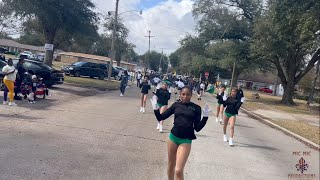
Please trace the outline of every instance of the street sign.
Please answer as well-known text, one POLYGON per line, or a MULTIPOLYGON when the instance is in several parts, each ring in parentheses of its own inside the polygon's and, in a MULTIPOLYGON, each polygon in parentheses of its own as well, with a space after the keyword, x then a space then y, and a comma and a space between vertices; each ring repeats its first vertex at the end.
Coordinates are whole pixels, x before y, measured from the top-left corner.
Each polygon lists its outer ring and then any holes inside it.
POLYGON ((205 72, 205 77, 208 78, 209 76, 209 72, 205 72))
POLYGON ((52 51, 54 46, 53 44, 47 44, 46 42, 45 46, 45 50, 47 50, 52 51))

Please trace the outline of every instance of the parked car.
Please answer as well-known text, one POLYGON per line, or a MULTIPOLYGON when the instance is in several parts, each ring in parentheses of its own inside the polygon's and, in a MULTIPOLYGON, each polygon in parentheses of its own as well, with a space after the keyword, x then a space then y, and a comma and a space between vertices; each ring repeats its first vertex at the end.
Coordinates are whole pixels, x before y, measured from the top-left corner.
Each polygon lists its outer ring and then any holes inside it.
POLYGON ((269 93, 273 93, 273 89, 272 91, 271 89, 266 87, 259 88, 259 91, 262 92, 269 93))
MULTIPOLYGON (((24 66, 28 72, 28 73, 36 75, 39 77, 43 78, 45 84, 49 87, 59 84, 63 84, 64 80, 64 75, 62 71, 55 70, 55 69, 41 62, 36 61, 32 60, 25 60, 24 66)), ((16 59, 12 61, 15 67, 17 66, 18 60, 16 59)))
POLYGON ((8 51, 6 48, 0 47, 0 53, 7 53, 8 51))
MULTIPOLYGON (((72 75, 76 77, 84 76, 88 76, 92 78, 98 77, 101 80, 106 79, 104 78, 108 76, 108 66, 107 64, 103 64, 88 62, 77 62, 69 66, 66 66, 62 68, 63 72, 67 75, 72 75)), ((116 77, 118 72, 117 70, 113 68, 112 77, 116 77)))
MULTIPOLYGON (((117 80, 120 80, 120 77, 117 75, 119 75, 119 71, 121 70, 117 69, 114 65, 112 68, 112 73, 111 77, 112 77, 117 80)), ((107 64, 105 64, 107 68, 108 71, 109 69, 109 65, 107 64)))
POLYGON ((7 63, 1 60, 0 61, 0 91, 3 91, 5 86, 4 85, 3 80, 4 76, 1 72, 2 68, 7 65, 7 63))

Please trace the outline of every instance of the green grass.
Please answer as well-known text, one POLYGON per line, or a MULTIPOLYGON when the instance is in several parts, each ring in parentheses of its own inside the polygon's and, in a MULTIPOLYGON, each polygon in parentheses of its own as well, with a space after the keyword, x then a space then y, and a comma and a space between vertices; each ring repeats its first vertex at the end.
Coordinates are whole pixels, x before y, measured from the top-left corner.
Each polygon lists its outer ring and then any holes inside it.
POLYGON ((71 84, 83 86, 88 87, 96 88, 100 90, 115 90, 119 89, 120 85, 120 82, 118 81, 112 81, 110 82, 106 80, 101 80, 89 78, 81 77, 79 77, 65 76, 65 82, 67 83, 71 83, 71 84))

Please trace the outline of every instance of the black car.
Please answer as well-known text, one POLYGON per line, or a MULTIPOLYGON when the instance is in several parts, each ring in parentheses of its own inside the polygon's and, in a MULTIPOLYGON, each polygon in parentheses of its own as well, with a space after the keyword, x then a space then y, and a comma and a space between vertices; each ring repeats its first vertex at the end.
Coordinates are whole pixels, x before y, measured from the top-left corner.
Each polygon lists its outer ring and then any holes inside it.
MULTIPOLYGON (((63 84, 64 80, 64 76, 63 72, 56 70, 53 68, 43 63, 37 61, 31 60, 25 60, 24 66, 26 70, 27 70, 29 74, 36 75, 39 77, 43 78, 45 84, 49 87, 59 84, 63 84)), ((16 68, 18 61, 18 60, 13 60, 13 63, 16 68)))
POLYGON ((4 85, 3 80, 4 76, 1 72, 2 68, 7 65, 7 63, 1 60, 0 61, 0 91, 3 91, 5 86, 4 85))
MULTIPOLYGON (((88 76, 92 78, 98 77, 101 80, 106 79, 104 78, 108 76, 108 66, 107 64, 103 64, 88 62, 77 62, 69 66, 66 66, 62 68, 63 72, 67 75, 72 75, 76 77, 84 76, 88 76)), ((113 71, 112 76, 115 77, 114 74, 115 74, 113 71)))

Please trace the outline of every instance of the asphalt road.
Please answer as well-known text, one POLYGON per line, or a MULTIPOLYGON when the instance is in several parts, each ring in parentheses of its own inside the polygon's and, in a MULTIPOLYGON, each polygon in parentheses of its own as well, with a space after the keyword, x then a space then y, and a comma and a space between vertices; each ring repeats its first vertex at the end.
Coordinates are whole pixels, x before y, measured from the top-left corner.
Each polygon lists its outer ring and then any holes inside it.
MULTIPOLYGON (((86 89, 64 85, 53 90, 53 96, 33 104, 20 103, 18 107, 0 106, 0 179, 110 179, 151 180, 166 179, 166 165, 167 161, 166 144, 168 133, 172 125, 172 119, 165 123, 165 133, 160 134, 155 128, 156 122, 148 100, 147 112, 143 114, 139 112, 139 91, 135 88, 129 88, 124 98, 119 96, 118 92, 101 92, 91 89, 86 89)), ((222 126, 216 123, 214 118, 211 118, 207 125, 198 135, 198 139, 193 142, 192 149, 185 171, 186 179, 194 180, 215 179, 219 180, 230 179, 288 179, 288 174, 299 173, 295 167, 301 157, 293 154, 293 152, 300 151, 310 152, 312 156, 303 156, 310 167, 303 173, 314 174, 319 178, 319 153, 290 137, 240 113, 237 123, 235 135, 235 147, 230 147, 222 142, 222 126)), ((215 105, 215 100, 207 95, 207 101, 211 106, 215 105)))

